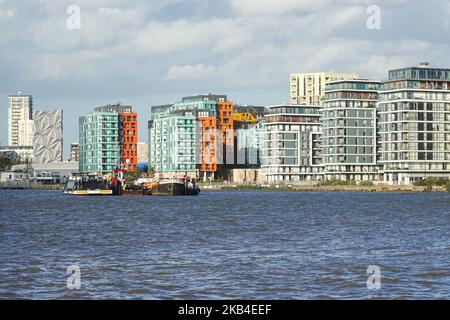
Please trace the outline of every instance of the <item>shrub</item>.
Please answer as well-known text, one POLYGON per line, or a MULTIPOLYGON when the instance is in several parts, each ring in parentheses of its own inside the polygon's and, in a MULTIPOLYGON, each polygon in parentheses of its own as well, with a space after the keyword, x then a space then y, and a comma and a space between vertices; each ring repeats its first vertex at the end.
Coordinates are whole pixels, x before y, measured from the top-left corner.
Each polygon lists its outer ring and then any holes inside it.
POLYGON ((373 187, 373 185, 374 185, 372 181, 363 181, 359 183, 360 186, 369 187, 373 187))
POLYGON ((415 186, 423 186, 428 188, 429 186, 433 187, 434 186, 447 186, 449 182, 449 179, 445 178, 429 177, 426 178, 421 180, 414 183, 415 186))
POLYGON ((321 185, 324 186, 352 186, 356 185, 356 182, 352 180, 346 180, 330 179, 332 180, 327 180, 322 182, 321 185))

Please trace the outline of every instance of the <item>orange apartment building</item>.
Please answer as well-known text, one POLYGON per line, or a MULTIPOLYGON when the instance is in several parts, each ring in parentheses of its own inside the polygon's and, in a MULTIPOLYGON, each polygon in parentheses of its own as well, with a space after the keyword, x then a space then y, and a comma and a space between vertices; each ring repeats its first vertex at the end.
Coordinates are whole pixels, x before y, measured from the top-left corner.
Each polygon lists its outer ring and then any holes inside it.
POLYGON ((234 136, 233 113, 233 102, 219 101, 216 105, 217 116, 199 116, 198 119, 200 121, 201 135, 201 153, 199 161, 199 170, 205 179, 208 175, 214 180, 216 173, 221 170, 222 164, 226 164, 230 161, 234 161, 234 136), (218 160, 220 157, 220 164, 218 160))
POLYGON ((137 113, 119 113, 119 135, 121 150, 120 149, 121 155, 120 162, 124 167, 126 169, 132 172, 134 172, 136 168, 138 160, 137 151, 138 136, 138 132, 137 113))
POLYGON ((234 106, 233 102, 221 101, 222 102, 217 102, 218 124, 221 131, 221 139, 223 146, 223 164, 233 164, 230 162, 234 162, 234 122, 233 118, 234 106))
POLYGON ((214 179, 214 175, 217 170, 217 140, 216 136, 217 130, 217 117, 197 117, 200 122, 201 134, 201 152, 199 162, 200 168, 200 172, 202 172, 205 179, 208 172, 214 179))

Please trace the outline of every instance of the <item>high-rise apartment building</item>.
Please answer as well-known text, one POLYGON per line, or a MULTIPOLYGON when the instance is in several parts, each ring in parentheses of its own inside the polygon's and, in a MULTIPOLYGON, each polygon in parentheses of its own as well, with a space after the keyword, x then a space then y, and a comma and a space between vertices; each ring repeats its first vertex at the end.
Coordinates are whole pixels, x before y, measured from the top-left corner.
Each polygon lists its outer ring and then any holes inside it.
POLYGON ((168 178, 175 176, 180 176, 186 173, 192 176, 196 176, 196 116, 192 114, 192 111, 179 111, 176 115, 162 114, 151 121, 149 132, 149 165, 155 172, 164 174, 168 178))
POLYGON ((24 95, 20 92, 15 95, 10 95, 8 98, 8 146, 33 146, 33 101, 31 95, 24 95))
POLYGON ((233 110, 234 106, 233 102, 227 101, 218 101, 217 104, 217 112, 218 128, 220 131, 220 139, 222 151, 223 157, 223 165, 234 165, 234 129, 233 110))
POLYGON ((119 114, 112 112, 93 112, 79 118, 79 173, 91 173, 106 174, 110 173, 120 165, 119 121, 119 114))
POLYGON ((218 134, 217 121, 216 117, 212 116, 207 113, 201 113, 198 118, 199 122, 199 129, 201 149, 198 159, 199 161, 199 170, 203 173, 205 180, 208 174, 213 178, 218 169, 217 165, 218 145, 218 134))
POLYGON ((95 112, 106 112, 118 114, 119 128, 118 132, 119 136, 120 158, 120 166, 129 171, 134 172, 138 161, 137 156, 138 130, 137 113, 133 113, 132 106, 126 106, 119 104, 110 104, 101 107, 95 108, 95 112))
POLYGON ((267 107, 270 113, 266 115, 266 123, 264 123, 264 127, 262 147, 262 167, 266 175, 269 182, 306 181, 312 181, 319 171, 319 167, 313 166, 313 142, 314 134, 320 132, 321 127, 320 118, 320 106, 304 105, 278 105, 267 107))
POLYGON ((423 64, 418 67, 411 67, 389 71, 389 79, 384 84, 380 93, 380 100, 378 104, 381 141, 381 163, 383 167, 384 181, 390 184, 408 184, 427 177, 450 177, 450 69, 432 68, 427 64, 423 64))
POLYGON ((343 80, 353 80, 358 78, 358 75, 351 73, 325 72, 321 72, 317 73, 310 73, 290 74, 290 96, 292 105, 293 104, 322 105, 322 99, 327 84, 334 81, 343 80))
POLYGON ((200 176, 214 178, 221 172, 228 163, 234 163, 234 150, 233 103, 227 100, 227 96, 210 94, 185 97, 180 102, 170 105, 156 106, 152 108, 149 124, 149 166, 157 172, 169 177, 182 175, 187 172, 190 176, 197 175, 197 169, 200 176))
POLYGON ((322 119, 322 161, 324 178, 328 180, 332 179, 362 181, 373 181, 378 180, 377 149, 377 120, 376 105, 378 101, 381 82, 365 80, 342 80, 327 84, 323 100, 322 119))
POLYGON ((137 118, 137 114, 132 112, 132 106, 124 106, 117 104, 96 108, 94 112, 79 118, 79 126, 80 137, 79 146, 79 171, 82 173, 109 173, 118 168, 125 169, 132 172, 135 171, 137 164, 137 137, 138 133, 137 118))
POLYGON ((134 172, 136 169, 138 161, 138 151, 137 147, 138 143, 138 132, 137 113, 119 113, 119 136, 120 148, 121 164, 129 171, 134 172))

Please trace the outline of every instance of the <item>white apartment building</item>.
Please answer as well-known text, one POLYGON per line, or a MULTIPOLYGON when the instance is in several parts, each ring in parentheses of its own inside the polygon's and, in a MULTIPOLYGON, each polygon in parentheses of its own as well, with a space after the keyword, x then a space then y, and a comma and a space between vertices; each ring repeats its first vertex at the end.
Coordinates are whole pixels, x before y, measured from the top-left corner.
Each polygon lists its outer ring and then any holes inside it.
POLYGON ((268 107, 269 113, 265 117, 267 121, 263 124, 262 151, 262 169, 270 183, 287 182, 314 181, 320 170, 320 166, 314 166, 313 157, 313 152, 315 136, 320 130, 320 106, 300 105, 276 105, 268 107))
POLYGON ((19 146, 33 146, 34 132, 34 120, 33 120, 27 119, 29 120, 20 120, 19 123, 19 136, 18 134, 19 139, 18 140, 19 146))
POLYGON ((291 103, 294 104, 322 105, 322 97, 324 96, 326 85, 331 82, 341 80, 353 80, 358 78, 357 74, 350 73, 328 72, 321 72, 317 73, 310 73, 290 74, 290 95, 291 103))
POLYGON ((8 146, 32 146, 33 142, 33 108, 32 97, 29 95, 23 95, 20 91, 18 94, 8 96, 8 146))
POLYGON ((384 83, 380 96, 380 100, 378 104, 381 141, 381 163, 383 165, 384 181, 390 184, 409 184, 427 177, 437 177, 450 178, 450 69, 432 68, 427 64, 423 64, 418 67, 407 68, 389 71, 389 81, 384 83))
POLYGON ((377 159, 377 122, 376 105, 378 101, 381 82, 365 80, 342 80, 328 84, 323 101, 322 118, 323 130, 322 141, 322 164, 324 168, 324 175, 327 180, 335 179, 340 180, 367 181, 379 181, 377 159))

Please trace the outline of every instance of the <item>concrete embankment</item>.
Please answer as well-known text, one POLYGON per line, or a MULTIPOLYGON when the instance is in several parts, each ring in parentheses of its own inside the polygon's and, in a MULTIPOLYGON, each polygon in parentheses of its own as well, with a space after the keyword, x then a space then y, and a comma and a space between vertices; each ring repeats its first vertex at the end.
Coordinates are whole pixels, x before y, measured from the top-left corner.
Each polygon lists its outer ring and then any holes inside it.
MULTIPOLYGON (((426 187, 422 187, 410 185, 406 186, 377 185, 371 186, 360 186, 356 185, 346 186, 334 186, 312 185, 305 185, 301 186, 297 185, 257 185, 221 183, 216 183, 212 184, 199 184, 200 189, 205 191, 232 190, 248 190, 271 191, 287 191, 310 192, 407 192, 411 193, 420 192, 447 192, 445 187, 434 186, 432 189, 426 187)), ((63 190, 64 186, 54 185, 42 185, 23 182, 23 183, 18 182, 16 183, 0 183, 0 189, 7 190, 63 190)))
POLYGON ((7 190, 63 190, 64 188, 63 186, 59 185, 44 185, 25 182, 10 182, 6 183, 0 183, 0 189, 7 190))
POLYGON ((311 192, 412 192, 410 193, 419 192, 447 192, 445 187, 438 187, 436 186, 431 189, 427 189, 426 187, 422 187, 410 185, 406 186, 377 185, 371 186, 360 186, 356 185, 348 186, 334 186, 312 185, 305 186, 287 185, 249 185, 227 184, 205 184, 199 186, 203 190, 246 190, 277 191, 288 191, 311 192))

